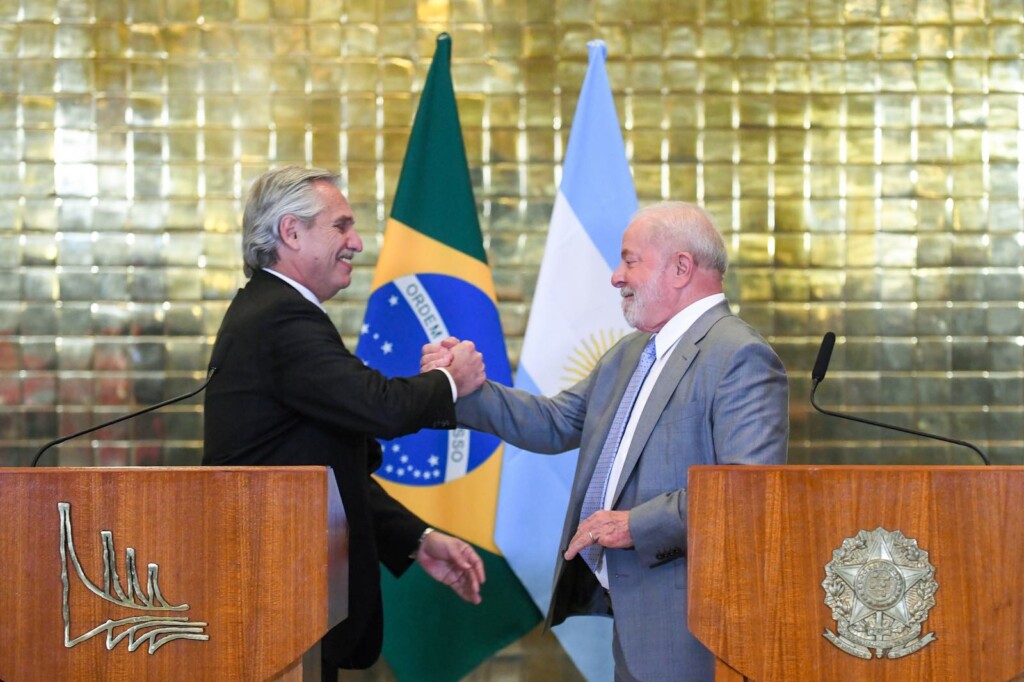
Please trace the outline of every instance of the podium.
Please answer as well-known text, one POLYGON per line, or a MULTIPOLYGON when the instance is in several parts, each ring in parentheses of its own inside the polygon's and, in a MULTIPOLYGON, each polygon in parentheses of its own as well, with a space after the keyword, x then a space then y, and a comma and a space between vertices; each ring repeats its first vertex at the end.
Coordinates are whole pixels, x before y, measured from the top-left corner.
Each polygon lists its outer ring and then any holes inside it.
POLYGON ((716 656, 716 681, 850 681, 961 680, 1006 682, 1024 674, 1024 467, 824 466, 695 466, 690 469, 688 486, 689 628, 716 656), (864 636, 874 637, 876 646, 864 646, 864 636))
POLYGON ((348 529, 335 477, 324 467, 185 467, 171 468, 0 468, 0 681, 13 682, 64 680, 300 680, 319 677, 318 639, 347 615, 348 529))

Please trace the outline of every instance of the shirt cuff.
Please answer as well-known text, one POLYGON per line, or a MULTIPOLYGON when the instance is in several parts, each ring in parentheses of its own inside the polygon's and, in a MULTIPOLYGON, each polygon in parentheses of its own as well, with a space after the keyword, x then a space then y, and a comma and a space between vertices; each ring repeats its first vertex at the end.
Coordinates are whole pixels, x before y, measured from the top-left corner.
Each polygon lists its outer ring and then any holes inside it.
POLYGON ((457 401, 458 395, 456 384, 454 379, 451 374, 447 369, 443 368, 435 368, 436 370, 444 373, 448 380, 450 385, 452 395, 452 399, 453 403, 457 401))
POLYGON ((432 527, 427 526, 422 533, 419 538, 416 549, 415 549, 410 553, 409 558, 415 560, 417 557, 420 548, 425 540, 426 540, 427 536, 436 530, 432 527))

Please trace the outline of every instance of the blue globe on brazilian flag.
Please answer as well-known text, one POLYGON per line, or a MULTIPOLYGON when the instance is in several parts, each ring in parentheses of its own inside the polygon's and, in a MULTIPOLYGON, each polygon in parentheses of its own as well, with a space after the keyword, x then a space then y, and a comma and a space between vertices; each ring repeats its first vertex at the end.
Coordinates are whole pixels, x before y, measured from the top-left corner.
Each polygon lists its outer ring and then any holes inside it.
MULTIPOLYGON (((379 257, 356 354, 369 365, 392 377, 418 374, 422 345, 451 336, 473 341, 484 356, 488 378, 510 385, 511 375, 497 308, 496 295, 481 235, 450 72, 451 38, 441 33, 421 95, 379 257)), ((522 636, 541 620, 539 611, 499 551, 493 538, 504 445, 495 437, 474 431, 426 431, 381 443, 385 460, 375 475, 383 488, 429 524, 471 542, 484 562, 487 579, 481 590, 483 601, 478 607, 461 601, 452 591, 414 565, 399 580, 382 571, 382 594, 386 610, 383 653, 398 681, 437 682, 460 679, 492 654, 522 636)))
MULTIPOLYGON (((499 319, 494 303, 489 296, 469 282, 449 275, 424 273, 402 276, 379 287, 371 295, 358 346, 360 357, 370 366, 390 376, 406 376, 418 373, 422 345, 452 336, 472 340, 484 357, 489 380, 511 384, 511 374, 499 319)), ((389 441, 382 441, 383 465, 376 473, 381 478, 397 483, 415 486, 432 486, 451 482, 475 470, 497 451, 502 442, 494 435, 463 429, 450 430, 425 430, 389 441)))

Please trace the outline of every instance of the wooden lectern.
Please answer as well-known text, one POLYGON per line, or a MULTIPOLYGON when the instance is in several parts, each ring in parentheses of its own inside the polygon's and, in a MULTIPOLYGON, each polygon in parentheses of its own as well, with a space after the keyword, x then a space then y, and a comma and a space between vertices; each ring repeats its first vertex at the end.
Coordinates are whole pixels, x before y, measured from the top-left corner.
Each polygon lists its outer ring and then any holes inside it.
POLYGON ((11 682, 66 680, 300 680, 319 677, 318 639, 347 615, 348 527, 333 473, 324 467, 189 467, 175 468, 0 468, 0 680, 11 682))
POLYGON ((1024 673, 1024 467, 824 466, 697 466, 690 468, 688 488, 689 628, 717 656, 716 680, 766 682, 955 680, 1006 682, 1024 673), (842 620, 855 624, 856 633, 877 637, 877 647, 861 646, 858 636, 848 637, 853 655, 823 636, 826 630, 838 639, 842 620), (919 637, 893 648, 892 632, 913 630, 919 624, 919 637), (825 600, 830 593, 838 605, 839 620, 825 600), (889 651, 902 649, 913 652, 889 659, 889 651), (894 534, 882 543, 877 528, 894 534), (870 659, 854 655, 868 650, 870 659))

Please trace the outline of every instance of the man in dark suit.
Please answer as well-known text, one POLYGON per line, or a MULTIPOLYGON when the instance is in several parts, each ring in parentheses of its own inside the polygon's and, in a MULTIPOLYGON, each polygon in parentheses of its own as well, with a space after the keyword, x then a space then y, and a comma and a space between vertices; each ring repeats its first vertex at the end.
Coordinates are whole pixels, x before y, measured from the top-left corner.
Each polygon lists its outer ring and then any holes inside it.
MULTIPOLYGON (((622 259, 610 281, 621 291, 624 317, 636 329, 608 351, 584 380, 552 397, 536 396, 490 382, 457 404, 457 417, 461 425, 495 434, 525 450, 552 454, 579 447, 579 457, 564 524, 547 624, 553 626, 574 615, 614 615, 613 651, 616 682, 639 680, 710 680, 713 676, 713 655, 685 628, 687 609, 687 471, 694 464, 785 464, 788 439, 788 387, 784 367, 772 348, 755 330, 731 313, 722 288, 728 260, 724 242, 707 213, 693 204, 665 202, 637 212, 622 238, 622 259)), ((423 369, 442 366, 454 356, 445 350, 455 339, 424 347, 423 369)))
POLYGON ((243 256, 248 284, 237 293, 224 318, 211 356, 217 359, 217 372, 205 395, 204 465, 325 465, 333 468, 347 516, 350 533, 349 617, 326 635, 322 643, 323 679, 337 679, 337 669, 370 666, 380 655, 383 618, 380 593, 379 561, 398 576, 416 560, 434 578, 447 584, 463 599, 479 604, 484 565, 468 543, 432 529, 384 491, 370 475, 381 463, 380 438, 389 439, 425 428, 454 428, 454 400, 479 388, 485 377, 482 359, 471 343, 455 347, 455 360, 445 370, 389 380, 348 351, 321 304, 351 283, 352 258, 363 249, 350 205, 337 187, 338 176, 324 170, 289 167, 269 171, 253 182, 243 215, 243 256))

